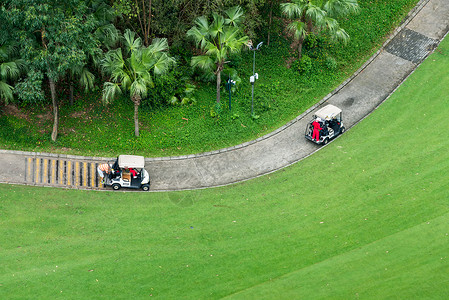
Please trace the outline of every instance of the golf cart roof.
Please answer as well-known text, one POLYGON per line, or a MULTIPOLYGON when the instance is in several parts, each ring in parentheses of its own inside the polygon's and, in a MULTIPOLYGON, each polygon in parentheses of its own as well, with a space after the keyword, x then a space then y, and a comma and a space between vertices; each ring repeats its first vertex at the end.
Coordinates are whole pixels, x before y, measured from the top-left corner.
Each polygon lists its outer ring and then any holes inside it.
POLYGON ((118 159, 118 163, 120 168, 144 168, 145 160, 143 156, 125 155, 119 155, 118 159))
POLYGON ((315 114, 318 117, 324 120, 330 120, 333 118, 334 118, 342 112, 342 110, 337 107, 333 105, 330 104, 318 110, 315 114))

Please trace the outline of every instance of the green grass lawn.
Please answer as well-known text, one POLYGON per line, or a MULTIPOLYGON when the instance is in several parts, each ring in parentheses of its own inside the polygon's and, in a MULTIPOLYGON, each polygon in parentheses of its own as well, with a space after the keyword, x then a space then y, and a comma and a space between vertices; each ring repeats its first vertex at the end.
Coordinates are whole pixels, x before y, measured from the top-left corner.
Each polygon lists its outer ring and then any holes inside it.
MULTIPOLYGON (((251 116, 251 86, 248 79, 252 73, 253 53, 247 51, 229 59, 239 73, 243 82, 232 98, 232 112, 228 108, 228 96, 223 87, 221 98, 221 114, 217 117, 211 117, 211 111, 215 107, 216 83, 197 82, 196 104, 185 106, 163 106, 158 108, 150 107, 145 99, 140 109, 140 138, 134 138, 133 105, 129 99, 119 99, 109 106, 102 106, 100 91, 77 95, 75 107, 68 106, 68 90, 58 93, 61 101, 59 136, 56 142, 51 142, 52 116, 49 103, 41 107, 34 105, 15 111, 0 106, 0 149, 6 149, 112 157, 122 154, 136 154, 151 157, 179 155, 205 152, 235 145, 258 138, 289 122, 316 103, 350 76, 379 48, 391 32, 419 0, 359 0, 360 13, 340 20, 342 28, 346 29, 351 38, 349 45, 330 44, 328 40, 320 40, 315 47, 305 44, 303 53, 312 58, 311 73, 299 74, 296 63, 287 63, 297 56, 291 48, 291 41, 285 39, 282 22, 276 19, 269 47, 266 42, 256 56, 256 71, 261 75, 255 86, 254 101, 254 113, 260 117, 254 120, 251 116), (330 57, 336 60, 335 68, 329 68, 326 62, 330 57)), ((259 40, 263 41, 267 33, 260 32, 259 40)), ((154 101, 163 102, 159 98, 154 101)), ((223 81, 228 79, 223 75, 223 81)))
POLYGON ((449 292, 447 272, 449 265, 449 184, 447 178, 449 163, 447 127, 449 84, 449 40, 445 40, 431 57, 401 86, 397 92, 369 117, 327 147, 299 163, 275 173, 232 186, 195 191, 164 193, 82 191, 7 185, 0 185, 0 298, 5 299, 102 299, 120 298, 140 299, 152 296, 164 299, 215 299, 225 297, 240 299, 423 299, 445 299, 449 292))

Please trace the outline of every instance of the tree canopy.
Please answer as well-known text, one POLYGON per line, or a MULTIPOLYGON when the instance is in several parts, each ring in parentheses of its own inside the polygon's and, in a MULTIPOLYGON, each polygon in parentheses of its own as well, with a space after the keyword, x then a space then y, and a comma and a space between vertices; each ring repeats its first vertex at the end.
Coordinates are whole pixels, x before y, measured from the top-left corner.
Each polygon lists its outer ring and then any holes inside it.
POLYGON ((154 86, 152 78, 153 75, 160 75, 167 71, 170 66, 175 63, 174 59, 167 54, 168 44, 166 39, 153 39, 152 43, 147 47, 143 46, 142 40, 131 30, 126 30, 123 37, 123 48, 118 48, 110 51, 106 54, 102 64, 104 71, 111 76, 111 80, 104 83, 102 100, 106 103, 111 101, 120 94, 124 93, 128 94, 130 99, 134 104, 135 136, 139 136, 138 107, 141 105, 141 100, 147 96, 148 90, 154 86))
POLYGON ((314 33, 318 34, 322 31, 327 31, 333 40, 347 43, 349 39, 349 36, 343 28, 341 28, 336 18, 344 16, 349 14, 358 12, 359 7, 357 1, 358 0, 293 0, 290 2, 280 4, 284 14, 289 18, 294 20, 286 27, 292 34, 293 32, 294 39, 298 41, 298 50, 299 58, 301 58, 303 43, 307 35, 314 33))
MULTIPOLYGON (((35 0, 17 0, 15 1, 7 1, 2 10, 6 24, 12 38, 18 41, 21 55, 31 70, 41 78, 43 73, 48 80, 53 106, 54 122, 52 134, 52 140, 56 140, 58 132, 59 112, 56 94, 56 83, 65 76, 69 70, 82 69, 86 63, 89 54, 95 52, 98 47, 99 42, 94 33, 98 23, 84 0, 57 0, 46 2, 35 0)), ((41 80, 30 80, 29 83, 39 84, 41 80)), ((29 86, 33 89, 38 91, 42 86, 29 86)))
POLYGON ((221 74, 227 59, 231 53, 235 53, 240 51, 244 45, 248 43, 249 38, 243 34, 240 26, 244 17, 244 12, 240 7, 236 6, 225 11, 225 16, 214 13, 212 15, 213 20, 209 23, 208 18, 204 16, 197 18, 193 27, 187 32, 187 36, 192 38, 195 41, 196 45, 204 54, 192 57, 191 66, 198 67, 206 71, 213 72, 217 78, 217 90, 216 102, 220 103, 221 74))

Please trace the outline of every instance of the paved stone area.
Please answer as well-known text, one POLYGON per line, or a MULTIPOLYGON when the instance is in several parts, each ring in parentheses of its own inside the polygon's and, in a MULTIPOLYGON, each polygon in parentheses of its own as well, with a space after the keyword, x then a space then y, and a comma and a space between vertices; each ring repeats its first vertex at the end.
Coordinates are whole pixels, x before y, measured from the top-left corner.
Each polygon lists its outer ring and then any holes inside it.
MULTIPOLYGON (((342 108, 346 128, 352 127, 374 110, 414 71, 421 61, 431 53, 449 30, 449 0, 422 0, 380 50, 360 69, 348 80, 313 107, 284 126, 273 132, 254 141, 208 153, 178 157, 146 158, 147 169, 151 177, 151 191, 194 189, 218 186, 246 180, 278 170, 299 161, 321 148, 303 138, 305 126, 317 109, 329 103, 342 108)), ((78 188, 98 188, 98 182, 92 170, 95 164, 112 159, 21 152, 0 150, 0 167, 6 172, 0 173, 0 182, 71 187, 78 188), (70 163, 70 171, 66 170, 70 163)))
POLYGON ((416 64, 422 61, 426 57, 429 52, 435 48, 438 44, 436 40, 428 37, 415 31, 411 30, 405 27, 385 48, 386 51, 392 54, 402 58, 410 61, 416 64))

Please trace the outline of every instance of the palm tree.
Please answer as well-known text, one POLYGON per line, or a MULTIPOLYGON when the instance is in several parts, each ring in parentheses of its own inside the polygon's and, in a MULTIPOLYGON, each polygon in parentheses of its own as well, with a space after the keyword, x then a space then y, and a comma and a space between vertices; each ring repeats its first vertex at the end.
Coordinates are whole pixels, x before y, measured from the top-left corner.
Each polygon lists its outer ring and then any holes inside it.
POLYGON ((0 100, 4 100, 5 104, 13 100, 13 92, 14 88, 12 85, 15 81, 19 79, 20 75, 24 73, 26 65, 24 60, 13 57, 13 53, 17 53, 17 49, 11 44, 4 44, 0 46, 0 100))
POLYGON ((70 69, 68 73, 68 77, 70 96, 69 94, 70 106, 73 106, 74 94, 74 85, 77 80, 79 85, 83 88, 86 93, 90 90, 94 89, 95 85, 95 76, 89 69, 89 67, 100 67, 102 58, 104 57, 103 49, 109 50, 114 49, 119 40, 120 33, 113 24, 117 14, 114 9, 103 0, 91 0, 87 2, 93 11, 93 16, 96 22, 96 26, 93 35, 99 44, 97 47, 90 48, 87 54, 88 61, 81 65, 75 66, 70 69))
POLYGON ((70 106, 73 106, 74 102, 74 84, 77 78, 80 86, 83 87, 85 92, 93 89, 95 84, 95 75, 88 70, 87 65, 81 66, 76 66, 69 70, 68 74, 69 88, 69 98, 70 106))
POLYGON ((128 93, 131 100, 134 104, 135 137, 139 137, 138 109, 143 98, 147 97, 148 90, 154 86, 152 79, 152 74, 159 75, 167 71, 170 66, 175 63, 174 59, 167 54, 168 44, 166 39, 153 39, 152 43, 147 47, 142 46, 142 39, 136 38, 136 34, 130 30, 126 30, 124 34, 124 56, 121 48, 108 51, 102 63, 103 70, 111 75, 110 82, 104 82, 102 102, 108 103, 114 99, 117 95, 124 93, 128 93))
POLYGON ((238 5, 225 11, 226 17, 213 13, 213 21, 209 24, 208 20, 205 16, 199 17, 195 20, 195 25, 187 32, 187 36, 193 39, 204 54, 192 57, 191 66, 198 67, 206 71, 213 72, 217 78, 216 87, 217 92, 216 101, 220 103, 220 96, 221 74, 229 54, 239 52, 248 41, 248 37, 242 35, 240 25, 243 20, 243 11, 238 5))
POLYGON ((290 18, 294 20, 287 26, 287 30, 294 34, 294 40, 298 41, 298 47, 299 59, 301 58, 302 52, 302 46, 306 36, 316 31, 318 32, 325 30, 329 33, 331 38, 335 41, 346 43, 349 41, 349 36, 346 31, 339 26, 339 24, 335 18, 358 12, 359 8, 357 0, 292 0, 292 2, 281 4, 282 12, 290 18))

